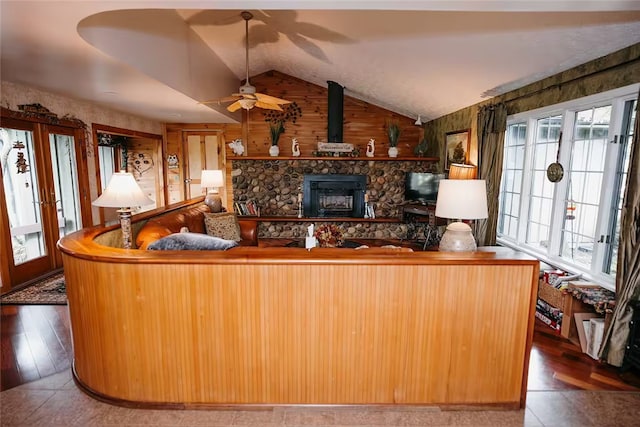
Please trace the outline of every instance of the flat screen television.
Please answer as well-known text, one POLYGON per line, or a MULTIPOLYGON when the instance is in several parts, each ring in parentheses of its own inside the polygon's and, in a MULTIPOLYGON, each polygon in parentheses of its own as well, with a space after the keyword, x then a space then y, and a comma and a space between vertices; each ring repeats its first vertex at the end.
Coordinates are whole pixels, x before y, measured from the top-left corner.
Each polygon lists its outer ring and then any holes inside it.
POLYGON ((435 203, 437 199, 438 189, 440 180, 445 178, 445 174, 439 174, 423 172, 407 172, 405 176, 405 201, 412 202, 417 202, 425 204, 430 202, 435 203))

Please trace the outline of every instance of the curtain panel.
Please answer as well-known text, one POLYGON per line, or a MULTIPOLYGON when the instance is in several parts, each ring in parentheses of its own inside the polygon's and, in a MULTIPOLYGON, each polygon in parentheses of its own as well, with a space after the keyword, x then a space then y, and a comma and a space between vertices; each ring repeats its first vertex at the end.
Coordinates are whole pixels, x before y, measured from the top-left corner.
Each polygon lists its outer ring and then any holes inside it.
POLYGON ((503 103, 488 105, 480 107, 478 114, 478 140, 479 166, 479 179, 486 179, 487 189, 488 219, 477 221, 476 236, 479 246, 492 246, 496 244, 499 196, 503 162, 504 140, 506 128, 507 108, 503 103))
POLYGON ((629 324, 633 313, 629 303, 633 298, 637 298, 640 291, 640 142, 640 122, 639 118, 640 104, 640 93, 639 99, 636 103, 636 114, 630 158, 630 163, 622 209, 621 228, 618 253, 616 283, 616 305, 612 316, 612 320, 605 334, 600 350, 599 357, 614 366, 621 366, 623 361, 630 328, 629 324))

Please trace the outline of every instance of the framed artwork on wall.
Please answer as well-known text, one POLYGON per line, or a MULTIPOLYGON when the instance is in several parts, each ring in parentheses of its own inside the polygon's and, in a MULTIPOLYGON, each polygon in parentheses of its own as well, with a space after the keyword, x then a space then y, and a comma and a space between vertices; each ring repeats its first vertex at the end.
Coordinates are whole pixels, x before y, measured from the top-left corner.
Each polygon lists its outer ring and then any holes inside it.
POLYGON ((470 129, 465 129, 446 133, 445 142, 445 170, 449 170, 451 163, 459 163, 464 164, 468 159, 468 155, 470 147, 470 129))

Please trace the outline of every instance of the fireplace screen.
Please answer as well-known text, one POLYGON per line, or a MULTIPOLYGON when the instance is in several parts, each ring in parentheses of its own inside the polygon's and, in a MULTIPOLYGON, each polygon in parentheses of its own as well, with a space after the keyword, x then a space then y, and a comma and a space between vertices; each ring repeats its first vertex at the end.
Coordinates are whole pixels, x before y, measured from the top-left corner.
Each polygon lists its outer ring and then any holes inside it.
POLYGON ((305 175, 303 184, 304 200, 303 208, 305 217, 364 217, 364 195, 366 188, 366 175, 327 174, 325 175, 305 175))

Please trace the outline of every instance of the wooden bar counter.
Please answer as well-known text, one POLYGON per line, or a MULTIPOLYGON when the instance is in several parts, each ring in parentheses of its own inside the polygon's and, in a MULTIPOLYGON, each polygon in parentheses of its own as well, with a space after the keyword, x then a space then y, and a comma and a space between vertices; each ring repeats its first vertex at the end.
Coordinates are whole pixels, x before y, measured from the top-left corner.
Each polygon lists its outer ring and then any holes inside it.
POLYGON ((98 397, 120 404, 182 407, 224 405, 337 404, 430 405, 486 405, 510 408, 524 407, 529 356, 532 339, 538 268, 537 260, 502 248, 487 248, 476 253, 405 252, 391 249, 317 249, 240 247, 224 252, 126 250, 100 245, 93 240, 106 230, 92 227, 67 236, 58 243, 63 255, 74 349, 74 374, 81 387, 98 397))

